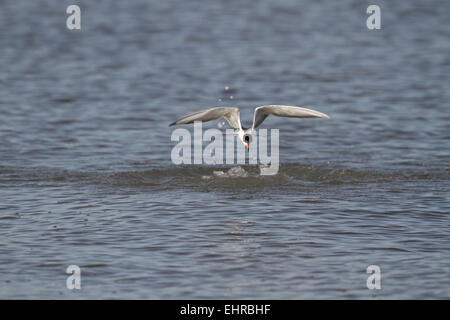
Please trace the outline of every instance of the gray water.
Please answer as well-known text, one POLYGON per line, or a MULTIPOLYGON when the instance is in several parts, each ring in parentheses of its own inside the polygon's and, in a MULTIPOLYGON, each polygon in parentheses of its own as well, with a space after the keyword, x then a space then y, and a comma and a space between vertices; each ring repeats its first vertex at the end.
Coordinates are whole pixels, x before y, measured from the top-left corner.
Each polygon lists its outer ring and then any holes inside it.
MULTIPOLYGON (((0 298, 187 299, 207 298, 296 299, 406 299, 450 298, 450 148, 450 40, 450 3, 446 1, 300 1, 280 0, 248 1, 45 1, 5 0, 0 6, 0 298), (174 144, 168 124, 185 114, 218 105, 240 106, 243 124, 249 125, 254 107, 266 104, 285 104, 309 107, 331 115, 331 120, 267 118, 261 128, 280 128, 280 170, 276 176, 260 176, 257 165, 243 165, 248 177, 216 177, 212 172, 233 167, 224 165, 173 165, 170 156, 174 144), (81 30, 66 29, 66 7, 72 3, 81 6, 81 30), (382 30, 368 30, 366 24, 368 4, 380 4, 382 30), (66 289, 66 269, 70 264, 81 267, 81 290, 66 289), (381 290, 369 290, 366 285, 368 265, 381 267, 381 290)), ((205 128, 217 128, 217 121, 203 124, 205 128)))

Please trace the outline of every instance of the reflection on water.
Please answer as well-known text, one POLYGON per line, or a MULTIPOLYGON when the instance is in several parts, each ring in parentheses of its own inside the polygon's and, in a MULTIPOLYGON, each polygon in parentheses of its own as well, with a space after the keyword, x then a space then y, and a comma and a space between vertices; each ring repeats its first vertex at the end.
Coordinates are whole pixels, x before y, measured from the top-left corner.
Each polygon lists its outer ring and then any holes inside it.
MULTIPOLYGON (((237 1, 219 2, 182 1, 136 2, 105 1, 82 4, 82 31, 65 29, 65 3, 17 1, 5 1, 0 12, 0 111, 0 298, 289 298, 450 298, 449 266, 449 141, 448 84, 450 79, 448 1, 390 3, 381 0, 382 30, 366 29, 366 3, 350 1, 310 3, 287 0, 248 2, 237 1), (263 128, 280 128, 280 170, 276 176, 261 176, 258 166, 246 165, 227 174, 233 166, 176 166, 170 162, 172 128, 167 126, 181 115, 218 105, 233 105, 241 108, 242 122, 251 124, 253 107, 270 103, 300 105, 329 113, 331 121, 267 118, 263 128), (75 264, 82 268, 82 290, 66 290, 66 267, 75 264), (382 273, 382 291, 369 291, 366 286, 368 265, 379 265, 382 273)), ((214 122, 203 125, 205 129, 218 126, 214 122)))

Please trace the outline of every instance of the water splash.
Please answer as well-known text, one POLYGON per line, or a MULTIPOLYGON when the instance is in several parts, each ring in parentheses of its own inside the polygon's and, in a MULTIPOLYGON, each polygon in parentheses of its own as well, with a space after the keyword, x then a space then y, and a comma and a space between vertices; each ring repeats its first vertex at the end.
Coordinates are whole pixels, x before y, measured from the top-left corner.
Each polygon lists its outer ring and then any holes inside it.
POLYGON ((240 166, 238 166, 230 169, 226 172, 222 171, 215 171, 213 172, 214 176, 219 177, 226 177, 230 178, 237 177, 247 177, 248 175, 247 171, 240 166))

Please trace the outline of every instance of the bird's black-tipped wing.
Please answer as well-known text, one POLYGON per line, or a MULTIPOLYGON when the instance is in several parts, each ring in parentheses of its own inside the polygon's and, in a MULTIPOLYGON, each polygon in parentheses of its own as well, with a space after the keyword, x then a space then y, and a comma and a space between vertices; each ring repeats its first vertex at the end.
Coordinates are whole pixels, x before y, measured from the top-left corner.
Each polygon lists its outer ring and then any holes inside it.
POLYGON ((276 116, 283 117, 307 118, 312 117, 326 118, 329 119, 330 117, 323 113, 314 110, 301 107, 292 106, 276 105, 268 105, 255 108, 252 129, 256 128, 271 114, 276 116))
POLYGON ((185 124, 189 124, 199 120, 204 122, 218 119, 222 117, 225 118, 230 125, 231 126, 236 129, 241 129, 240 116, 240 112, 238 108, 234 107, 216 107, 189 114, 177 120, 169 125, 169 126, 185 124))

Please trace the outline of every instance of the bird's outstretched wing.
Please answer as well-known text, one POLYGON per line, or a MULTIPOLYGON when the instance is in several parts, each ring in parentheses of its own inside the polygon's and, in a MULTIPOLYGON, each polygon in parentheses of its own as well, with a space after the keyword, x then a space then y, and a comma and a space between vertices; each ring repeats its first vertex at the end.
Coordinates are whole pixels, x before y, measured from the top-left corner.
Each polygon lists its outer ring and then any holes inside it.
POLYGON ((188 124, 192 123, 196 121, 204 121, 204 122, 218 119, 224 117, 231 126, 236 129, 241 129, 240 116, 240 112, 238 108, 234 107, 216 107, 208 109, 189 114, 177 120, 169 125, 170 126, 184 124, 188 124))
POLYGON ((255 108, 252 129, 257 128, 270 114, 281 117, 288 117, 303 118, 314 117, 325 118, 329 119, 330 117, 323 113, 314 110, 301 107, 292 106, 276 105, 268 105, 255 108))

